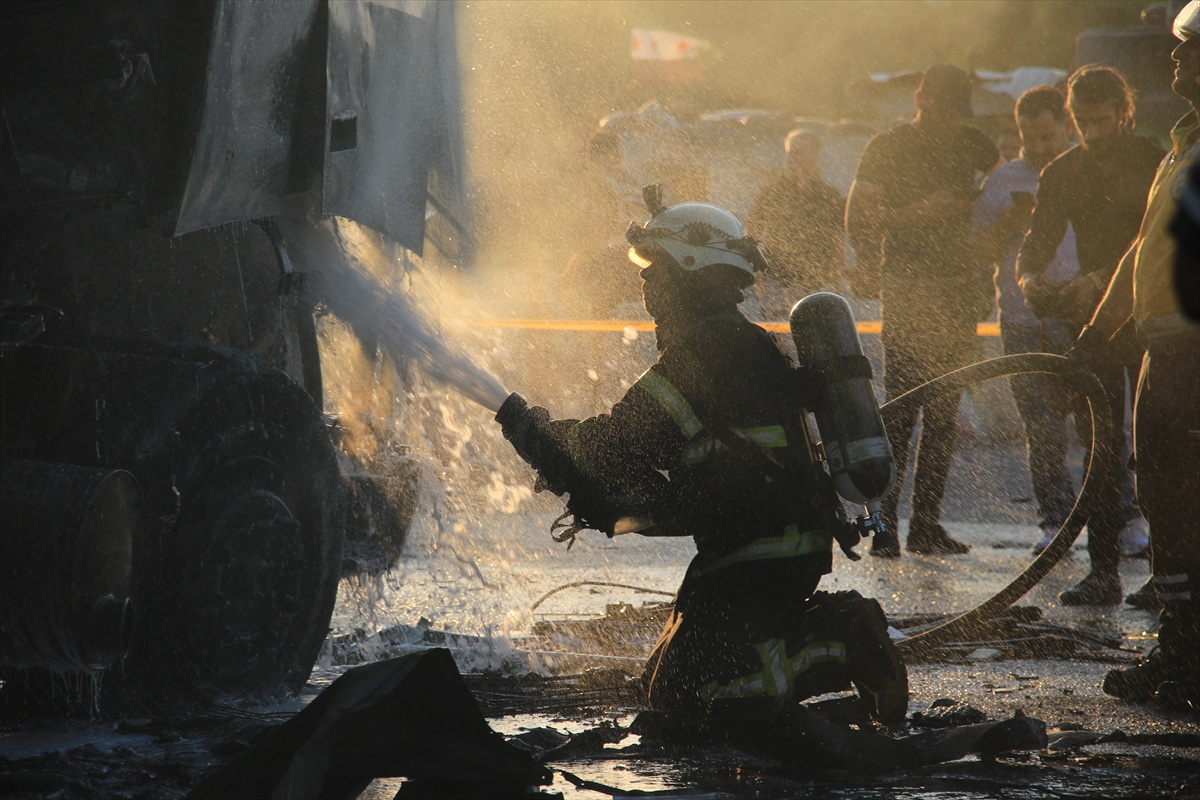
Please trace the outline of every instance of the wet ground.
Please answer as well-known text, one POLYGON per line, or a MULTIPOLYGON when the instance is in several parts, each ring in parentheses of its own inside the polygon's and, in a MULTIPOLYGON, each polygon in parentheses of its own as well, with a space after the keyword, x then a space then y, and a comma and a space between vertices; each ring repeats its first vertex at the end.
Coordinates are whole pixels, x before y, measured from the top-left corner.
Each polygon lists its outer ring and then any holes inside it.
MULTIPOLYGON (((577 787, 562 772, 627 792, 684 792, 686 796, 915 798, 1200 797, 1200 718, 1108 699, 1099 689, 1104 673, 1152 646, 1156 616, 1127 606, 1087 609, 1062 607, 1056 596, 1087 572, 1085 539, 1019 604, 1039 609, 1044 622, 1114 640, 1121 648, 1091 648, 1084 657, 1007 660, 990 648, 973 648, 951 663, 923 663, 910 666, 911 713, 924 711, 941 697, 964 701, 999 720, 1019 711, 1047 722, 1051 749, 987 761, 975 756, 937 767, 872 777, 842 773, 799 774, 780 764, 721 747, 661 748, 633 737, 548 764, 559 772, 549 790, 580 798, 606 796, 599 790, 577 787), (1105 742, 1078 732, 1108 735, 1105 742)), ((537 503, 486 517, 486 526, 457 529, 429 516, 419 519, 401 565, 383 581, 346 592, 334 618, 335 636, 364 636, 393 625, 468 635, 437 640, 450 647, 495 729, 509 736, 544 727, 569 735, 607 722, 626 727, 638 710, 627 692, 576 695, 560 675, 599 665, 636 674, 640 662, 636 651, 609 658, 549 656, 529 634, 534 624, 600 616, 609 605, 668 601, 692 553, 690 542, 584 535, 570 553, 546 534, 554 507, 537 503), (571 586, 532 606, 555 588, 584 581, 615 583, 660 593, 610 586, 571 586), (532 668, 544 677, 524 685, 517 677, 532 668)), ((149 713, 104 716, 95 721, 4 721, 0 726, 0 795, 59 798, 181 798, 202 773, 245 749, 265 727, 280 722, 344 670, 327 652, 303 699, 268 708, 219 710, 161 706, 149 713)), ((891 618, 963 611, 991 596, 1028 564, 1037 528, 1021 451, 1011 444, 965 444, 958 454, 944 512, 948 530, 973 546, 968 556, 850 562, 839 555, 823 589, 853 588, 878 599, 891 618)), ((1129 559, 1121 567, 1126 591, 1137 589, 1149 576, 1145 559, 1129 559)), ((391 798, 400 780, 377 780, 362 797, 391 798)), ((431 645, 422 640, 375 654, 384 656, 431 645)))

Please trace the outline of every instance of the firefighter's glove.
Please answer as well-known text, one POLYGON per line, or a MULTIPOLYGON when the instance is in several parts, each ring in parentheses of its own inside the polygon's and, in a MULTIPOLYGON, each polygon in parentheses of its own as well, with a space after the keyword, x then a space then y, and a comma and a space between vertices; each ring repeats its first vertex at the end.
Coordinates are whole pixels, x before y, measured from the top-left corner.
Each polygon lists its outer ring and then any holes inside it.
POLYGON ((538 429, 544 427, 550 420, 549 411, 540 407, 530 407, 518 393, 512 393, 501 406, 496 415, 495 419, 501 426, 504 437, 512 444, 519 456, 536 469, 540 466, 536 462, 533 439, 538 429))

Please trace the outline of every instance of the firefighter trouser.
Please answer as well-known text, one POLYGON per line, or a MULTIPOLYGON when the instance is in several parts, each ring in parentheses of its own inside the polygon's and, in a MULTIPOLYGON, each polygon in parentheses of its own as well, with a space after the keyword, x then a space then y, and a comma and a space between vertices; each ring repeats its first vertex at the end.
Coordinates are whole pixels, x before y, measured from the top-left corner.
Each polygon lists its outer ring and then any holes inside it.
POLYGON ((1170 656, 1185 659, 1195 670, 1200 654, 1200 596, 1193 584, 1200 576, 1200 331, 1194 330, 1152 340, 1147 349, 1139 380, 1134 413, 1134 437, 1136 457, 1138 502, 1150 528, 1154 588, 1163 603, 1158 643, 1170 656))
POLYGON ((792 575, 788 586, 768 586, 771 577, 783 574, 771 566, 741 564, 681 586, 675 609, 650 659, 644 678, 651 709, 676 713, 689 720, 727 723, 770 719, 786 704, 821 694, 850 689, 849 650, 854 650, 855 625, 848 620, 847 607, 864 602, 856 592, 813 593, 820 575, 792 575), (757 575, 757 593, 737 572, 752 580, 757 575))

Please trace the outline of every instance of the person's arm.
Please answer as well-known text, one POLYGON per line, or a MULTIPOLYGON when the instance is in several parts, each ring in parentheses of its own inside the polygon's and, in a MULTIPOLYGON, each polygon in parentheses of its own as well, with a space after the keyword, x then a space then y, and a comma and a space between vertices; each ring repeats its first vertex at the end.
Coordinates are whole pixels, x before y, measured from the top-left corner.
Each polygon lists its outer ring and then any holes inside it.
POLYGON ((1028 300, 1044 287, 1043 274, 1054 258, 1066 232, 1069 221, 1069 214, 1064 183, 1061 169, 1053 164, 1043 172, 1039 185, 1038 201, 1029 224, 1029 228, 1018 255, 1016 269, 1018 281, 1028 300))
POLYGON ((854 240, 877 241, 891 228, 914 225, 926 221, 932 221, 964 213, 970 209, 970 202, 949 190, 941 189, 913 203, 894 208, 884 205, 884 189, 876 184, 864 182, 856 178, 852 186, 847 200, 846 223, 847 229, 854 240))
POLYGON ((1007 190, 1008 184, 997 181, 993 175, 985 182, 982 193, 975 204, 972 221, 973 232, 969 247, 977 265, 985 269, 991 268, 1004 257, 1014 236, 1027 225, 1034 209, 1033 205, 1022 206, 1014 203, 1007 190))
POLYGON ((890 229, 931 221, 969 211, 971 203, 948 190, 940 190, 911 203, 901 206, 893 206, 887 203, 885 184, 894 178, 897 160, 907 156, 886 133, 878 136, 868 144, 862 155, 846 203, 846 228, 853 242, 881 241, 890 229))
POLYGON ((528 406, 517 394, 509 398, 496 416, 506 437, 523 459, 538 471, 542 483, 558 495, 571 494, 570 509, 594 527, 611 535, 617 518, 628 515, 651 516, 669 506, 667 480, 658 470, 668 468, 686 441, 670 401, 678 395, 657 366, 643 375, 609 413, 583 420, 552 420, 546 409, 528 406))
POLYGON ((1027 233, 1020 249, 1015 267, 1017 282, 1031 311, 1040 318, 1060 316, 1064 298, 1058 296, 1057 289, 1044 273, 1056 256, 1070 222, 1069 181, 1063 161, 1055 161, 1044 170, 1039 180, 1038 203, 1034 210, 1027 233))
POLYGON ((1133 276, 1138 244, 1141 240, 1140 235, 1121 260, 1108 285, 1106 292, 1092 314, 1090 323, 1083 327, 1070 350, 1066 354, 1072 361, 1088 369, 1110 357, 1107 346, 1111 339, 1131 317, 1133 306, 1133 276))
POLYGON ((1133 276, 1139 238, 1126 252, 1108 284, 1104 295, 1092 316, 1089 324, 1107 338, 1111 338, 1125 323, 1132 316, 1133 306, 1133 276))

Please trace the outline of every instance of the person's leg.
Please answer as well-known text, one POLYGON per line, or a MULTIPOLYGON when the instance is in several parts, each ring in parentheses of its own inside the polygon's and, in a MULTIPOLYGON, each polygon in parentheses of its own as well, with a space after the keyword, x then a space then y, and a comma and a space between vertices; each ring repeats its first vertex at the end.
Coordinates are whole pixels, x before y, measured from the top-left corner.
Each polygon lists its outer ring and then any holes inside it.
POLYGON ((1200 574, 1200 402, 1200 332, 1166 337, 1151 343, 1139 384, 1135 407, 1134 432, 1137 469, 1137 499, 1150 524, 1154 584, 1163 609, 1160 615, 1159 649, 1141 664, 1131 669, 1111 671, 1105 678, 1104 691, 1126 699, 1148 699, 1158 690, 1159 700, 1173 706, 1200 709, 1197 692, 1200 669, 1200 594, 1192 584, 1200 574))
MULTIPOLYGON (((1118 535, 1118 549, 1121 557, 1148 557, 1148 526, 1137 504, 1134 471, 1127 468, 1132 452, 1132 426, 1121 416, 1122 446, 1118 476, 1119 518, 1122 522, 1122 528, 1118 535)), ((1124 364, 1127 377, 1128 395, 1135 392, 1145 350, 1137 340, 1135 332, 1131 325, 1114 337, 1114 349, 1124 364)), ((1124 416, 1127 409, 1131 412, 1131 403, 1127 400, 1122 410, 1124 416)))
MULTIPOLYGON (((1042 528, 1051 537, 1067 518, 1074 501, 1074 491, 1066 468, 1067 446, 1067 432, 1065 415, 1051 408, 1046 376, 1042 374, 1012 375, 1010 382, 1013 397, 1024 426, 1028 462, 1042 528)), ((1008 325, 1001 323, 1002 346, 1006 355, 1041 352, 1043 336, 1037 327, 1008 325)))
MULTIPOLYGON (((875 535, 870 554, 885 557, 900 557, 898 533, 898 510, 906 472, 910 440, 917 422, 917 412, 914 411, 888 423, 887 432, 896 468, 896 482, 892 491, 881 502, 883 517, 889 531, 887 535, 875 535)), ((885 397, 890 400, 908 391, 921 383, 918 377, 918 361, 904 337, 885 327, 882 336, 884 348, 884 383, 885 397)))
POLYGON ((741 721, 770 719, 792 695, 795 676, 806 671, 799 667, 826 665, 813 671, 822 693, 849 689, 844 640, 839 635, 819 642, 808 633, 805 607, 819 583, 821 569, 805 559, 771 559, 763 562, 735 564, 696 580, 689 569, 677 595, 673 614, 666 624, 642 677, 650 709, 699 726, 711 722, 719 727, 741 721), (795 665, 796 657, 783 664, 791 649, 811 644, 809 662, 795 665), (719 710, 716 719, 710 720, 710 714, 719 710))
POLYGON ((941 397, 923 407, 923 426, 918 438, 914 460, 914 481, 912 527, 936 525, 940 516, 940 507, 948 475, 957 434, 957 412, 961 395, 956 394, 941 397))
MULTIPOLYGON (((1123 362, 1108 361, 1094 367, 1094 371, 1104 391, 1104 400, 1114 424, 1108 441, 1096 443, 1098 450, 1092 466, 1095 474, 1090 478, 1100 483, 1095 502, 1088 510, 1088 548, 1091 564, 1089 573, 1080 584, 1060 594, 1060 601, 1067 605, 1112 605, 1122 601, 1122 593, 1118 569, 1119 559, 1119 536, 1126 523, 1120 497, 1119 472, 1124 466, 1119 461, 1124 439, 1121 421, 1124 417, 1125 373, 1123 362)), ((1075 417, 1085 445, 1091 443, 1091 428, 1087 413, 1076 410, 1075 417)))
POLYGON ((789 632, 787 649, 793 685, 793 699, 799 701, 831 691, 830 687, 848 679, 872 705, 871 717, 890 724, 903 720, 907 712, 908 692, 907 671, 899 652, 888 633, 888 621, 878 602, 853 591, 834 592, 817 592, 806 604, 802 627, 789 632), (841 643, 845 651, 844 662, 829 654, 831 644, 841 643))
MULTIPOLYGON (((952 394, 931 402, 923 408, 923 423, 914 458, 913 512, 907 543, 907 550, 929 554, 965 554, 969 547, 949 537, 939 523, 942 501, 957 437, 957 413, 961 394, 952 394)), ((955 339, 949 336, 944 337, 938 350, 928 353, 920 369, 920 383, 926 382, 971 363, 974 344, 974 330, 955 339)))

